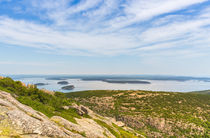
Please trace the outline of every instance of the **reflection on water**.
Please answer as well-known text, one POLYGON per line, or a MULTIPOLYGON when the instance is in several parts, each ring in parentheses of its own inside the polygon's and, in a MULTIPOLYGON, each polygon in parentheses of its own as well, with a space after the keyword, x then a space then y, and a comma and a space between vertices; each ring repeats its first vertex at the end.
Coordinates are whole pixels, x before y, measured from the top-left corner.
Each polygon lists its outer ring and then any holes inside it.
POLYGON ((46 83, 48 83, 48 85, 40 86, 38 86, 38 88, 42 88, 53 91, 72 92, 76 91, 91 90, 143 90, 162 91, 182 92, 205 90, 210 89, 210 82, 199 81, 195 80, 191 81, 168 81, 152 80, 148 80, 152 83, 150 84, 123 84, 109 83, 101 81, 85 81, 78 79, 70 79, 64 80, 69 82, 69 85, 74 85, 76 89, 70 90, 62 90, 61 87, 66 85, 60 85, 56 83, 62 80, 47 80, 44 78, 24 78, 19 80, 27 84, 46 83))

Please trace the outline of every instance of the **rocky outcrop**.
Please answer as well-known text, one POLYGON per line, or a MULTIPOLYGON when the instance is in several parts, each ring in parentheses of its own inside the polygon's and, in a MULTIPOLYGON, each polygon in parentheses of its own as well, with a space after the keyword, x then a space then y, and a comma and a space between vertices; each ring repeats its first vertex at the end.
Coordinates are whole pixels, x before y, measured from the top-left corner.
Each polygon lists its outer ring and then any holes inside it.
POLYGON ((70 122, 63 118, 58 116, 55 116, 51 118, 52 120, 56 122, 60 125, 64 127, 64 128, 74 132, 76 132, 86 137, 91 138, 97 138, 95 137, 106 138, 108 136, 109 138, 113 138, 116 136, 114 136, 105 128, 104 128, 96 123, 94 120, 87 118, 80 119, 76 119, 77 123, 78 124, 75 124, 71 122, 70 122), (104 135, 105 132, 107 136, 104 135))
POLYGON ((31 136, 38 137, 36 136, 43 137, 82 137, 81 135, 77 134, 74 133, 64 128, 59 127, 57 124, 49 120, 45 115, 41 113, 36 111, 29 107, 20 103, 8 93, 0 91, 0 136, 16 136, 29 137, 27 136, 33 137, 31 136))
MULTIPOLYGON (((76 109, 78 114, 82 116, 85 115, 90 115, 94 112, 93 111, 89 109, 89 108, 82 105, 73 104, 73 105, 68 107, 68 108, 72 108, 76 109)), ((66 106, 66 108, 67 108, 67 107, 66 106)))
POLYGON ((141 117, 137 117, 131 116, 127 115, 129 116, 120 116, 116 117, 116 120, 121 121, 128 125, 129 126, 133 127, 134 128, 141 129, 145 126, 143 122, 138 120, 141 120, 141 117))
MULTIPOLYGON (((43 137, 76 138, 81 138, 85 137, 92 138, 98 137, 103 138, 108 137, 113 138, 115 137, 111 131, 107 128, 97 122, 96 120, 102 121, 115 131, 118 132, 118 130, 112 125, 113 123, 119 126, 124 126, 123 122, 118 122, 112 118, 106 118, 98 115, 88 108, 82 105, 78 105, 74 104, 71 106, 62 107, 67 110, 70 108, 75 108, 79 112, 77 113, 81 115, 81 118, 75 118, 76 124, 69 121, 59 116, 54 116, 49 118, 40 112, 34 110, 30 107, 22 104, 18 101, 10 94, 6 92, 0 91, 0 137, 21 137, 26 138, 31 137, 38 138, 43 137), (89 115, 89 118, 82 117, 84 115, 89 115)), ((126 131, 130 131, 130 129, 126 129, 126 131)))

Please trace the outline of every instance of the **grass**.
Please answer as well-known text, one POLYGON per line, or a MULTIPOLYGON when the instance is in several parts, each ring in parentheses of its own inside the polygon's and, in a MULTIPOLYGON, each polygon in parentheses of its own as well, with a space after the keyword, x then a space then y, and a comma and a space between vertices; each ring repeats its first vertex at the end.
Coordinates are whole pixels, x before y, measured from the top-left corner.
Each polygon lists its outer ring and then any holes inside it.
POLYGON ((93 120, 103 127, 107 128, 116 138, 121 138, 121 135, 118 133, 110 126, 104 122, 100 120, 96 119, 93 120))
POLYGON ((113 123, 111 124, 119 131, 122 138, 138 138, 138 137, 134 135, 134 134, 124 130, 124 129, 120 127, 113 123))
POLYGON ((74 133, 76 133, 82 135, 83 137, 87 137, 86 136, 85 132, 80 132, 76 130, 71 129, 70 131, 74 133))
MULTIPOLYGON (((132 133, 128 131, 127 131, 113 123, 112 122, 112 126, 111 126, 104 122, 100 120, 96 119, 93 120, 103 127, 107 128, 116 138, 139 138, 132 133)), ((105 135, 108 135, 105 133, 104 131, 105 135)))

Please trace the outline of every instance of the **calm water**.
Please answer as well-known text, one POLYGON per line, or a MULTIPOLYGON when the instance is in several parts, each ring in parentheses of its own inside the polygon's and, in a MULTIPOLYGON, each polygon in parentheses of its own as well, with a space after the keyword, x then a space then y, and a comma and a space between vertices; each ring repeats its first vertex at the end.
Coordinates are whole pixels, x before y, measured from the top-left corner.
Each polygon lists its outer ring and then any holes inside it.
POLYGON ((148 81, 152 83, 150 84, 122 84, 110 83, 99 81, 85 81, 78 79, 70 79, 64 80, 69 82, 69 85, 74 85, 76 89, 65 91, 67 90, 62 90, 61 87, 66 85, 60 85, 56 83, 62 80, 47 80, 44 78, 23 78, 21 79, 15 79, 21 81, 27 84, 44 83, 48 83, 48 85, 40 86, 38 86, 38 88, 42 88, 53 91, 72 92, 76 91, 89 90, 143 90, 162 91, 181 92, 197 91, 210 89, 210 82, 198 81, 199 80, 183 81, 171 81, 163 80, 165 81, 155 80, 150 80, 148 81))

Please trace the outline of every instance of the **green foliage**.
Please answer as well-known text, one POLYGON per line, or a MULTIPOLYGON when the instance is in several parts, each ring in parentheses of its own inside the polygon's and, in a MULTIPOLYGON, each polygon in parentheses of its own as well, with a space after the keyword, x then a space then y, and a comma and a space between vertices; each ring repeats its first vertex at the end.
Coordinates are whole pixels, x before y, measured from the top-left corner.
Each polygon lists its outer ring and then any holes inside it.
MULTIPOLYGON (((103 127, 107 128, 116 138, 136 138, 138 137, 133 134, 133 133, 126 131, 122 128, 113 123, 112 122, 112 126, 111 126, 104 122, 100 120, 96 119, 93 120, 103 127), (114 130, 116 129, 117 131, 114 130)), ((105 131, 104 134, 105 135, 106 135, 105 131)))
POLYGON ((138 138, 138 137, 134 135, 134 134, 124 130, 124 129, 120 127, 113 123, 112 125, 119 131, 122 138, 138 138))
POLYGON ((201 91, 189 92, 192 94, 201 94, 210 95, 210 90, 203 90, 205 91, 201 91))
MULTIPOLYGON (((163 118, 166 120, 170 120, 169 122, 173 129, 171 130, 173 134, 178 134, 181 136, 185 136, 189 137, 197 134, 201 135, 208 134, 199 131, 199 127, 203 127, 206 133, 210 130, 210 113, 209 109, 210 105, 210 95, 185 93, 160 92, 144 91, 90 91, 90 95, 88 95, 88 91, 83 92, 68 93, 67 96, 73 98, 79 102, 87 106, 98 113, 102 115, 117 118, 129 117, 131 119, 139 116, 139 120, 135 120, 142 123, 144 127, 140 128, 136 128, 136 125, 132 126, 132 123, 129 124, 130 121, 127 121, 127 124, 137 130, 141 129, 148 134, 152 132, 159 133, 163 136, 168 136, 169 133, 163 132, 153 125, 147 123, 149 118, 163 118), (180 122, 187 125, 186 129, 181 125, 177 126, 177 122, 180 122), (198 129, 191 129, 190 124, 194 124, 198 129), (107 100, 104 103, 104 96, 112 100, 107 100)), ((158 122, 160 120, 152 120, 158 122)))
POLYGON ((60 116, 72 122, 76 123, 76 119, 75 121, 74 117, 80 118, 81 117, 77 114, 75 109, 71 109, 71 108, 67 110, 63 109, 63 106, 71 105, 73 101, 71 99, 67 98, 66 98, 64 94, 60 92, 55 92, 54 95, 51 95, 40 90, 34 86, 29 87, 29 88, 22 85, 23 84, 19 81, 15 81, 10 78, 5 78, 0 80, 0 89, 4 91, 6 91, 14 95, 16 95, 18 101, 33 108, 34 109, 43 113, 47 116, 50 117, 57 115, 55 116, 60 116))
POLYGON ((100 120, 96 119, 93 120, 103 127, 107 128, 116 138, 121 138, 120 134, 116 132, 113 128, 104 122, 100 120))
POLYGON ((73 97, 76 98, 74 97, 85 98, 94 96, 99 97, 103 97, 110 96, 114 94, 122 92, 123 91, 116 91, 108 90, 110 91, 104 90, 92 90, 88 91, 74 92, 69 93, 65 93, 66 97, 70 97, 69 98, 73 97))

